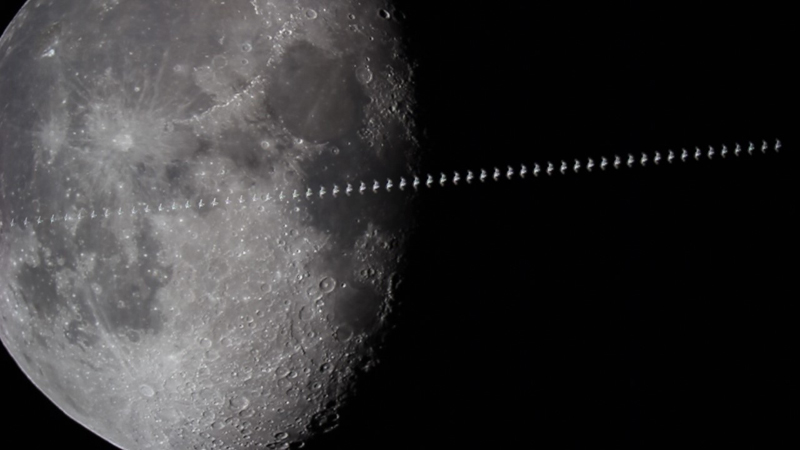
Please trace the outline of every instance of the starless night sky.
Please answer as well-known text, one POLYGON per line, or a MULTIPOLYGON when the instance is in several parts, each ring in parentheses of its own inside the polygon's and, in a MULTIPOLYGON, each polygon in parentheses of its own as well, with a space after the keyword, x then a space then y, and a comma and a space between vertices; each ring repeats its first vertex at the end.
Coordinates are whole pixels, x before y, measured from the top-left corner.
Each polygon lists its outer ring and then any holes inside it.
MULTIPOLYGON (((782 138, 783 153, 684 165, 587 174, 427 192, 419 207, 420 231, 409 252, 412 264, 401 289, 395 332, 387 342, 382 364, 364 378, 338 429, 306 446, 310 449, 468 449, 589 448, 794 447, 791 432, 798 424, 796 361, 796 196, 796 78, 790 68, 796 58, 788 11, 759 1, 747 7, 697 2, 590 2, 541 6, 539 2, 513 1, 471 6, 464 2, 424 2, 405 0, 396 2, 410 31, 410 49, 418 62, 417 81, 427 169, 431 173, 588 157, 707 146, 782 138)), ((113 448, 62 414, 32 386, 4 351, 0 353, 0 377, 7 393, 0 415, 8 448, 65 446, 89 450, 113 448)), ((4 2, 4 27, 23 2, 4 2)))

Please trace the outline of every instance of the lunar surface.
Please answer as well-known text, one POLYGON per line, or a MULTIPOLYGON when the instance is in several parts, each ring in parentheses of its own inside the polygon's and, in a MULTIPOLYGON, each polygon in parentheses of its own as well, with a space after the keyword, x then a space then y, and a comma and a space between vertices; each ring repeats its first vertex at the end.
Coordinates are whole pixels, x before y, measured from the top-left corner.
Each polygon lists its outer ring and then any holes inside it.
POLYGON ((416 165, 412 68, 405 54, 401 27, 387 3, 368 0, 238 0, 190 2, 137 0, 28 1, 0 41, 0 338, 25 373, 66 414, 123 450, 290 448, 337 425, 337 408, 350 392, 355 374, 372 364, 373 344, 381 337, 402 271, 411 196, 397 191, 372 194, 373 176, 396 179, 416 165), (369 192, 345 192, 346 186, 358 190, 366 180, 369 192))

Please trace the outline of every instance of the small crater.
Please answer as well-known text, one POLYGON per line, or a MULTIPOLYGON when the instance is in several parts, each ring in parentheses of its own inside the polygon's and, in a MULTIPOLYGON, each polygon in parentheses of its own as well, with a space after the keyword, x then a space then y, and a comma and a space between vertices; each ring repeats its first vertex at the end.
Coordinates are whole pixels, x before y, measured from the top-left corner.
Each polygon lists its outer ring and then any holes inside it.
POLYGON ((250 401, 247 397, 243 396, 239 396, 234 398, 230 400, 230 407, 235 410, 239 411, 247 409, 250 405, 250 401))
POLYGON ((380 9, 378 12, 379 16, 384 19, 388 19, 387 20, 391 18, 391 14, 387 10, 383 9, 380 9))
POLYGON ((337 340, 343 342, 347 342, 352 338, 353 334, 353 330, 350 326, 342 325, 337 330, 335 335, 337 340))
POLYGON ((155 390, 150 386, 145 384, 140 386, 139 391, 144 397, 151 398, 155 395, 155 390))
POLYGON ((319 285, 319 289, 324 293, 329 293, 333 291, 336 287, 336 280, 330 277, 325 277, 320 281, 319 285))
POLYGON ((369 67, 364 65, 357 68, 356 71, 356 76, 358 80, 365 84, 369 84, 373 80, 373 76, 372 72, 369 67))
POLYGON ((299 313, 299 316, 300 320, 304 321, 308 321, 312 319, 314 315, 314 311, 313 308, 307 307, 302 307, 299 313))
POLYGON ((137 331, 133 330, 130 330, 126 335, 131 342, 134 343, 138 342, 140 339, 140 335, 137 331))
POLYGON ((318 287, 316 286, 312 286, 307 289, 307 294, 309 298, 313 301, 314 301, 318 300, 322 298, 324 294, 322 290, 318 287))
POLYGON ((282 440, 286 440, 289 436, 290 435, 286 432, 279 432, 274 435, 275 439, 282 441, 282 440))
POLYGON ((305 15, 307 19, 313 20, 317 18, 317 16, 318 16, 316 11, 312 9, 308 9, 305 11, 305 15))
POLYGON ((216 55, 212 60, 212 65, 215 69, 219 69, 224 68, 227 64, 228 63, 227 58, 221 55, 216 55))

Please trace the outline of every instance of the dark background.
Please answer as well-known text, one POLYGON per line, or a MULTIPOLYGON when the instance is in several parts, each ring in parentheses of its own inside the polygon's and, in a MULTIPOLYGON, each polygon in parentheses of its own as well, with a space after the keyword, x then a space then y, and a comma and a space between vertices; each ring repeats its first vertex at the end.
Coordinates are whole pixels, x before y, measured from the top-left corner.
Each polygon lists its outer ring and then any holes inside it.
MULTIPOLYGON (((575 175, 426 192, 420 205, 420 231, 409 252, 412 263, 401 289, 403 301, 380 365, 365 376, 335 431, 306 446, 310 449, 714 448, 734 445, 745 448, 795 448, 798 422, 797 342, 796 199, 796 77, 789 69, 798 59, 789 12, 758 2, 747 7, 695 2, 563 2, 542 6, 530 1, 483 3, 402 0, 392 16, 408 25, 411 51, 419 64, 416 77, 430 173, 566 159, 647 151, 727 145, 782 138, 783 152, 653 168, 575 175)), ((26 447, 112 448, 58 411, 31 385, 3 350, 0 371, 6 394, 0 415, 7 438, 27 441, 26 447)), ((5 2, 4 26, 22 2, 5 2)))

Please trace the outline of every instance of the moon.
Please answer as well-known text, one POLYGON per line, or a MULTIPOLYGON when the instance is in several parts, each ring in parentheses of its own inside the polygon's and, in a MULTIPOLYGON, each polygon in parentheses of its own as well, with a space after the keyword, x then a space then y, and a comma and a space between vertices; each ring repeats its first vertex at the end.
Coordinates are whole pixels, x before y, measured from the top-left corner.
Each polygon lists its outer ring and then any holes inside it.
POLYGON ((414 116, 413 66, 405 53, 402 27, 384 1, 232 0, 186 4, 135 0, 30 1, 23 7, 0 40, 0 254, 0 339, 23 371, 40 390, 71 418, 120 448, 142 450, 204 448, 288 448, 336 426, 338 408, 350 393, 355 375, 370 367, 403 273, 405 247, 413 229, 409 214, 414 197, 382 184, 414 169, 418 155, 414 116))

